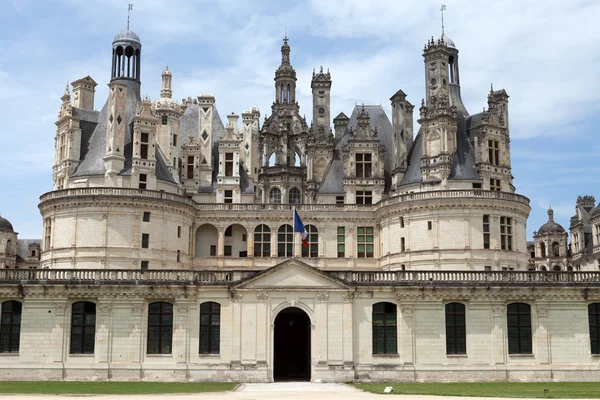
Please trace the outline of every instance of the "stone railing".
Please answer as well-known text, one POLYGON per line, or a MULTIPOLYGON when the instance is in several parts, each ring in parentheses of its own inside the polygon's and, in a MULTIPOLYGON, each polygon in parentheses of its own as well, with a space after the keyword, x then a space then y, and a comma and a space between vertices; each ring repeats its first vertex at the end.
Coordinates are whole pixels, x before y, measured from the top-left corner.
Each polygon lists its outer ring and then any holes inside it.
POLYGON ((139 197, 151 199, 159 199, 181 203, 191 206, 195 206, 196 203, 190 198, 175 194, 162 191, 158 191, 129 188, 112 188, 92 187, 90 188, 79 188, 59 190, 45 193, 40 198, 40 202, 44 202, 50 200, 71 197, 96 196, 112 196, 135 197, 139 197))
POLYGON ((345 204, 341 205, 333 204, 242 204, 238 203, 232 204, 198 203, 188 197, 160 191, 126 188, 99 188, 79 188, 54 191, 43 194, 40 198, 40 202, 69 197, 96 196, 112 196, 139 197, 153 199, 160 199, 182 203, 203 211, 249 211, 253 212, 270 211, 292 211, 295 207, 301 212, 362 211, 373 211, 380 208, 406 202, 425 200, 463 198, 497 199, 516 202, 529 205, 529 199, 517 194, 497 191, 477 190, 471 189, 435 191, 408 193, 388 198, 374 205, 345 204))
POLYGON ((5 269, 0 271, 0 283, 52 283, 86 284, 159 285, 180 285, 184 284, 199 285, 227 285, 245 278, 255 273, 250 271, 200 271, 178 270, 124 270, 76 269, 29 269, 25 270, 5 269))
POLYGON ((409 286, 477 286, 483 287, 492 286, 600 286, 600 272, 591 272, 527 271, 375 271, 371 272, 361 271, 339 271, 329 273, 339 279, 356 285, 409 286))
MULTIPOLYGON (((563 286, 600 287, 600 272, 484 271, 326 271, 332 276, 353 285, 364 286, 415 286, 422 287, 447 286, 470 287, 507 286, 563 286)), ((178 270, 111 270, 89 269, 30 269, 26 270, 4 269, 0 271, 0 284, 84 284, 151 285, 229 285, 256 275, 261 271, 200 271, 178 270)))

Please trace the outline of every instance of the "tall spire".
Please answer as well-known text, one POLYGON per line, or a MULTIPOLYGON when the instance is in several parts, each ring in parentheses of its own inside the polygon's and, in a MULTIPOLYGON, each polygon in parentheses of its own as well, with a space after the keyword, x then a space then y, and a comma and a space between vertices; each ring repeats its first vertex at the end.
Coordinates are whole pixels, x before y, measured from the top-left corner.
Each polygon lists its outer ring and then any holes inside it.
POLYGON ((130 15, 130 11, 134 10, 133 9, 133 4, 128 4, 128 8, 127 23, 127 30, 129 30, 130 15))
POLYGON ((444 14, 443 16, 445 9, 446 11, 446 5, 442 3, 440 11, 441 13, 442 31, 442 37, 444 37, 444 14))

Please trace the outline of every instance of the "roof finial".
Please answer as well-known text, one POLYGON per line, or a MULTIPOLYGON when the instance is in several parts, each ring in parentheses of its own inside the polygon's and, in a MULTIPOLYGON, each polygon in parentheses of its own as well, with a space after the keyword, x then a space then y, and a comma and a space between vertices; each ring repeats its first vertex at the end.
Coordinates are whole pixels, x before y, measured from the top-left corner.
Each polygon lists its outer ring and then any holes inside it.
POLYGON ((283 40, 286 45, 288 41, 287 34, 287 25, 284 25, 284 38, 283 40))
POLYGON ((440 11, 441 11, 442 29, 442 37, 444 37, 444 18, 443 14, 446 9, 446 5, 444 4, 442 4, 441 7, 440 11))
POLYGON ((133 10, 133 4, 128 4, 128 8, 127 25, 127 30, 129 30, 130 15, 130 11, 133 10))

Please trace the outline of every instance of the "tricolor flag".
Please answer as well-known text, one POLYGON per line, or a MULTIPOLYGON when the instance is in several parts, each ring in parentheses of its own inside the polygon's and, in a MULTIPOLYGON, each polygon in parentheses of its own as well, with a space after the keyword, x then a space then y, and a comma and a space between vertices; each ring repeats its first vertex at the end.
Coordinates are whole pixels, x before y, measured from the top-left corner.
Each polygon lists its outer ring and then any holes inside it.
POLYGON ((296 233, 297 232, 301 234, 302 242, 303 247, 308 247, 309 245, 307 240, 308 234, 304 226, 295 208, 294 211, 294 219, 293 223, 294 227, 294 233, 296 233))

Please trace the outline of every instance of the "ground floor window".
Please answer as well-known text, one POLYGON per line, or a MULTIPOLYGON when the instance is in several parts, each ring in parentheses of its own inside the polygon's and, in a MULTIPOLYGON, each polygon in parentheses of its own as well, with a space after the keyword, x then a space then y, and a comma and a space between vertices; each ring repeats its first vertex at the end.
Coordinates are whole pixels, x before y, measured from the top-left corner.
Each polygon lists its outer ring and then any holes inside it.
POLYGON ((163 302, 157 302, 149 304, 148 315, 148 329, 147 354, 171 354, 172 350, 173 313, 173 306, 171 303, 163 302))
POLYGON ((395 304, 386 302, 381 302, 373 305, 372 312, 372 323, 373 345, 373 354, 397 354, 397 308, 395 304))

